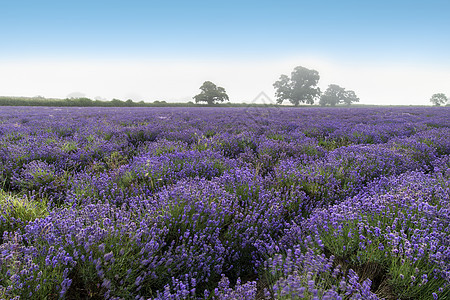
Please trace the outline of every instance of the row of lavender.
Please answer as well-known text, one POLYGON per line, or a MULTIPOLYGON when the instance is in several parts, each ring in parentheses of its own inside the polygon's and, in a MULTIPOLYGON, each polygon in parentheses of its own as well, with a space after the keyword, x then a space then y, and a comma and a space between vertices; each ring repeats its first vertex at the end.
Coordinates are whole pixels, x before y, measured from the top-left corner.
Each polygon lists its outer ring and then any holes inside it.
POLYGON ((148 108, 110 109, 10 108, 0 110, 0 227, 2 235, 0 261, 0 295, 4 298, 29 298, 188 299, 322 298, 327 299, 370 298, 396 298, 444 299, 450 295, 450 111, 445 108, 310 109, 242 108, 148 108))

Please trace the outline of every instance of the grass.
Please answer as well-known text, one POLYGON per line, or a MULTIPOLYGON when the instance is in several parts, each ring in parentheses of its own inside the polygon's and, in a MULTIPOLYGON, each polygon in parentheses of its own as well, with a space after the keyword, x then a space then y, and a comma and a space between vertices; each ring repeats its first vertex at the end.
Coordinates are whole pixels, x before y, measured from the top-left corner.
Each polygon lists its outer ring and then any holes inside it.
POLYGON ((0 189, 0 239, 2 240, 3 233, 6 231, 12 232, 22 228, 35 219, 45 217, 48 213, 47 207, 46 203, 33 201, 24 196, 23 197, 15 196, 0 189))

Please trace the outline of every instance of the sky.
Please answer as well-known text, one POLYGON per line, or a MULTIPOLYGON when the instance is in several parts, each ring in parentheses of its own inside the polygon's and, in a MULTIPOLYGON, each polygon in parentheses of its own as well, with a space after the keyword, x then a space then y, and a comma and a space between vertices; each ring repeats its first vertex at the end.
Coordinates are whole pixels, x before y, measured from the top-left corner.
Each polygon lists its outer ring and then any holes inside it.
POLYGON ((251 103, 262 91, 275 101, 273 83, 283 74, 289 75, 296 66, 317 70, 320 76, 319 87, 324 91, 329 84, 337 84, 356 93, 362 104, 403 105, 430 105, 429 99, 433 93, 444 93, 450 97, 450 0, 332 1, 242 1, 144 1, 130 0, 50 1, 0 0, 0 96, 42 96, 48 98, 63 98, 75 95, 83 95, 93 99, 111 99, 178 102, 190 102, 203 82, 209 80, 226 89, 231 101, 251 103))

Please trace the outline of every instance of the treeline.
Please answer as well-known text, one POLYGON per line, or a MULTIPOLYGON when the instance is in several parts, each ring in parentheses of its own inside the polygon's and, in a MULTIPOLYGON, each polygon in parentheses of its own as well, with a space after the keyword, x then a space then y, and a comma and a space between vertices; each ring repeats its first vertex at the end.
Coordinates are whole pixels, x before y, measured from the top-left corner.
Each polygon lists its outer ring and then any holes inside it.
MULTIPOLYGON (((206 106, 203 104, 197 104, 191 101, 184 103, 170 103, 165 101, 143 102, 145 101, 135 102, 130 99, 124 101, 117 99, 112 99, 111 101, 103 100, 94 100, 87 98, 72 98, 60 99, 40 97, 12 97, 0 96, 0 106, 43 106, 66 107, 187 107, 206 106)), ((227 103, 221 104, 215 103, 207 106, 242 107, 246 107, 250 106, 255 107, 277 106, 274 104, 260 104, 254 103, 250 104, 246 103, 227 103)))
POLYGON ((81 98, 52 99, 41 97, 4 97, 0 97, 0 106, 45 106, 68 107, 147 107, 170 106, 196 106, 193 102, 183 103, 168 103, 165 101, 155 101, 151 103, 143 102, 145 101, 135 102, 130 99, 124 101, 117 99, 113 99, 109 101, 101 100, 93 100, 85 97, 81 98))

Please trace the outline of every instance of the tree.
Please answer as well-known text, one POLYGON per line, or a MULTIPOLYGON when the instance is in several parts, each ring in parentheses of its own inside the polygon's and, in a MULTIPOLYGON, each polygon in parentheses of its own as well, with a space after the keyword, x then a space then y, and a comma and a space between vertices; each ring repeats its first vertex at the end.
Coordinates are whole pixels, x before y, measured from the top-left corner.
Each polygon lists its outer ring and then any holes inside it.
POLYGON ((359 102, 360 99, 356 96, 356 93, 352 90, 347 90, 349 91, 345 91, 344 96, 343 102, 347 105, 349 105, 354 102, 359 102))
POLYGON ((125 106, 125 102, 119 99, 114 98, 109 102, 110 104, 110 106, 115 107, 121 107, 125 106))
POLYGON ((320 98, 319 104, 322 106, 329 105, 334 106, 339 103, 341 99, 343 99, 345 91, 345 89, 335 84, 330 84, 327 89, 324 93, 320 98))
POLYGON ((436 93, 435 95, 434 93, 430 99, 430 103, 431 102, 436 106, 444 105, 446 104, 448 100, 447 96, 443 93, 436 93))
POLYGON ((288 100, 297 107, 301 103, 314 104, 315 99, 320 96, 320 90, 317 86, 320 77, 317 71, 298 66, 293 71, 290 78, 286 75, 281 75, 279 80, 274 83, 273 85, 276 90, 275 95, 277 98, 277 103, 282 104, 284 100, 288 100))
POLYGON ((356 95, 354 91, 350 90, 346 90, 338 85, 334 84, 330 84, 327 89, 321 97, 319 103, 322 106, 330 105, 333 106, 342 103, 349 105, 353 102, 359 102, 359 98, 356 95))
POLYGON ((216 86, 215 84, 209 81, 205 81, 201 87, 200 86, 201 93, 193 97, 194 98, 196 103, 201 102, 207 102, 207 104, 212 105, 218 102, 229 101, 229 98, 224 88, 216 86))

